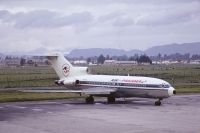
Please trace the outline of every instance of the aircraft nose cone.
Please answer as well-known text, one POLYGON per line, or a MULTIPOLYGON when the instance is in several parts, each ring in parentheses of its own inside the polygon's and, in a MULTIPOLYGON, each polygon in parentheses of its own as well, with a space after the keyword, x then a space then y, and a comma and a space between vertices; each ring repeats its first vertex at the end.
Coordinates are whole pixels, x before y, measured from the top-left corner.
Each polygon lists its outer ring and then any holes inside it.
POLYGON ((172 87, 171 86, 168 90, 169 97, 170 96, 172 96, 176 94, 176 90, 172 87))

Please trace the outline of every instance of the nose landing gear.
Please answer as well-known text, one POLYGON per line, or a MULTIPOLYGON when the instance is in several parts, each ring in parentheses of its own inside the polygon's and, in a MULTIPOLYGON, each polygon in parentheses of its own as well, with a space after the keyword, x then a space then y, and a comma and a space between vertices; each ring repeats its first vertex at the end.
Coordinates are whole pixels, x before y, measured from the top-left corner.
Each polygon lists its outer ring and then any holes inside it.
POLYGON ((160 106, 161 104, 161 100, 163 99, 159 99, 155 102, 155 106, 160 106))

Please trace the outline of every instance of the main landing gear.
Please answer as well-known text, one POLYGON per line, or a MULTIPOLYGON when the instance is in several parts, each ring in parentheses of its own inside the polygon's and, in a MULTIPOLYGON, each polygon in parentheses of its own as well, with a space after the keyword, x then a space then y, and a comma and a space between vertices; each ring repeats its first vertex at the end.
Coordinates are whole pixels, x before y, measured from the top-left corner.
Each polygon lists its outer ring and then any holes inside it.
MULTIPOLYGON (((94 104, 94 97, 90 95, 91 96, 86 97, 85 100, 87 104, 94 104)), ((109 96, 107 97, 107 101, 110 105, 111 104, 115 103, 115 97, 113 96, 109 96)))
POLYGON ((86 103, 89 104, 93 104, 94 103, 94 99, 93 96, 89 96, 85 98, 86 103))
POLYGON ((110 105, 111 104, 115 103, 115 97, 114 96, 111 96, 107 97, 107 101, 110 105))
POLYGON ((160 106, 161 104, 161 100, 163 99, 159 99, 155 102, 155 106, 160 106))

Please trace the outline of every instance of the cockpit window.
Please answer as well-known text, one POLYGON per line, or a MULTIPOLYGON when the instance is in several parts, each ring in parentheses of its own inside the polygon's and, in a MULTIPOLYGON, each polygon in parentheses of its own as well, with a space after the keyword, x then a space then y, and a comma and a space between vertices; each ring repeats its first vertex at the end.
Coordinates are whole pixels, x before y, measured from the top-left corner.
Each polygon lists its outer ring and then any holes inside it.
POLYGON ((162 84, 162 87, 165 88, 169 88, 171 86, 168 84, 162 84))

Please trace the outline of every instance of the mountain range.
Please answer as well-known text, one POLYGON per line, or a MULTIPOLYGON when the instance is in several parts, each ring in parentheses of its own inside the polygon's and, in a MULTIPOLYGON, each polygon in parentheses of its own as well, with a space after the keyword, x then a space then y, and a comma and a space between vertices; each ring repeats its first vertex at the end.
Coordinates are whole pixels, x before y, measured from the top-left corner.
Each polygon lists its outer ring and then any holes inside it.
POLYGON ((168 55, 176 53, 185 54, 185 53, 196 54, 200 54, 200 42, 193 42, 195 43, 190 43, 176 44, 172 44, 159 46, 155 46, 148 49, 144 51, 147 55, 158 55, 159 53, 168 55))
POLYGON ((70 52, 67 56, 70 57, 81 57, 79 56, 87 57, 100 56, 98 55, 103 54, 105 56, 107 55, 112 56, 116 56, 125 55, 130 56, 134 54, 132 53, 142 54, 143 52, 139 50, 134 50, 126 51, 121 49, 105 48, 92 48, 88 49, 75 49, 70 52))
POLYGON ((86 58, 89 57, 98 56, 101 54, 103 54, 105 57, 106 55, 113 56, 120 56, 124 55, 131 56, 137 54, 145 54, 149 56, 154 56, 159 54, 159 53, 163 55, 165 54, 168 55, 178 53, 183 54, 190 53, 191 55, 194 54, 200 54, 200 42, 195 42, 193 43, 174 44, 170 44, 159 46, 155 46, 147 49, 143 51, 134 49, 135 50, 128 50, 128 51, 120 49, 108 48, 98 48, 80 49, 75 49, 70 52, 67 56, 72 58, 77 57, 81 57, 81 56, 86 58))
MULTIPOLYGON (((122 55, 132 56, 136 54, 141 55, 141 54, 145 54, 149 56, 155 56, 159 54, 159 53, 163 55, 165 54, 168 55, 178 53, 183 54, 190 53, 190 55, 196 54, 200 54, 200 42, 194 42, 192 43, 185 43, 179 44, 173 43, 175 44, 170 44, 164 45, 154 46, 145 50, 144 51, 135 49, 129 50, 118 49, 112 48, 98 48, 80 49, 74 49, 65 56, 67 56, 71 58, 77 58, 81 57, 81 56, 85 58, 90 57, 98 56, 102 53, 105 57, 106 55, 113 56, 124 56, 122 55)), ((36 55, 40 54, 49 53, 47 48, 41 47, 43 48, 39 48, 33 51, 28 52, 20 52, 4 53, 0 53, 0 57, 4 56, 5 55, 36 55)))

